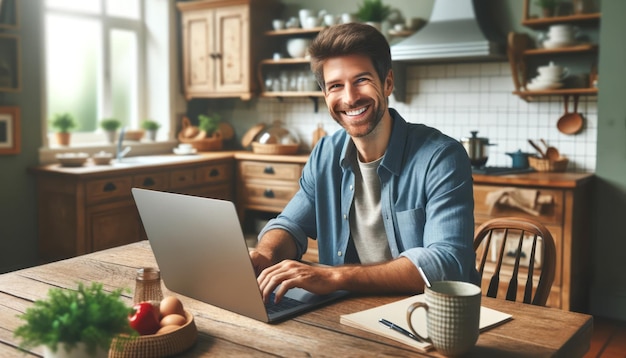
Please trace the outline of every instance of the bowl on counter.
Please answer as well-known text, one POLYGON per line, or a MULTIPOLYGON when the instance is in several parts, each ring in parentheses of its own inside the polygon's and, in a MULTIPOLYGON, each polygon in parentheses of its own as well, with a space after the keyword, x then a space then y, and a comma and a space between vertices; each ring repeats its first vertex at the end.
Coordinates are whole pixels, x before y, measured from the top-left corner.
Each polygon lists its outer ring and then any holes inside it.
POLYGON ((62 166, 67 167, 78 167, 83 166, 89 157, 88 153, 77 152, 79 153, 73 152, 69 152, 67 153, 60 153, 56 155, 56 159, 62 166))
POLYGON ((113 154, 108 152, 101 151, 92 155, 92 161, 97 165, 109 165, 113 157, 113 154))

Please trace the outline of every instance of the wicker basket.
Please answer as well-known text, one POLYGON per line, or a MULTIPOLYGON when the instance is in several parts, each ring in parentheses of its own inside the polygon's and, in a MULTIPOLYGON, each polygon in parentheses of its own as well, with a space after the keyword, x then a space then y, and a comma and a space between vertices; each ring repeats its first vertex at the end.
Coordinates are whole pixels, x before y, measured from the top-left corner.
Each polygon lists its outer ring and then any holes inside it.
POLYGON ((198 332, 192 314, 186 311, 187 323, 178 329, 162 335, 147 335, 129 339, 121 338, 114 339, 111 345, 108 356, 110 358, 166 357, 182 353, 191 347, 196 341, 198 332))
POLYGON ((531 167, 537 171, 542 172, 563 172, 566 170, 569 160, 565 157, 560 157, 556 160, 552 161, 548 159, 540 158, 532 156, 529 156, 529 163, 531 167))
POLYGON ((207 137, 205 131, 201 130, 196 127, 192 126, 188 118, 184 117, 182 121, 182 129, 178 134, 178 138, 181 143, 189 143, 198 151, 212 151, 221 150, 223 147, 223 139, 222 134, 219 130, 215 131, 211 137, 207 137))
POLYGON ((281 154, 279 155, 293 154, 297 153, 299 149, 299 144, 264 144, 256 142, 252 142, 252 148, 254 153, 263 154, 281 154))

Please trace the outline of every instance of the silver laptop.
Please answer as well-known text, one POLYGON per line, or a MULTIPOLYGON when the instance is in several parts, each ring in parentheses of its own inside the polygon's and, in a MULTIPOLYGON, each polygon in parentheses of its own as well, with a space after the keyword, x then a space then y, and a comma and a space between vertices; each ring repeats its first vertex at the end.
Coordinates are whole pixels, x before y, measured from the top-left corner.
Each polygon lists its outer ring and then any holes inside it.
POLYGON ((235 207, 232 202, 220 200, 134 188, 132 192, 151 246, 161 273, 162 279, 167 288, 178 293, 233 312, 266 322, 277 322, 346 295, 346 291, 340 291, 327 295, 317 295, 305 290, 297 288, 289 290, 279 304, 264 304, 235 207))

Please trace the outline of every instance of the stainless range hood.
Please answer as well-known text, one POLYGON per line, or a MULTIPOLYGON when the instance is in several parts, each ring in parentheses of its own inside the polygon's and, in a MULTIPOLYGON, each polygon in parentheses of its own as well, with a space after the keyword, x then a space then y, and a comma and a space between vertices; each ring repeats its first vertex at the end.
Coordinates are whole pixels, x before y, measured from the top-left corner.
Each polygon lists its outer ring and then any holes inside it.
POLYGON ((506 60, 504 36, 499 37, 488 14, 489 6, 485 1, 471 0, 435 0, 431 17, 428 23, 416 33, 391 46, 392 61, 411 62, 432 62, 439 61, 454 62, 497 60, 506 60))

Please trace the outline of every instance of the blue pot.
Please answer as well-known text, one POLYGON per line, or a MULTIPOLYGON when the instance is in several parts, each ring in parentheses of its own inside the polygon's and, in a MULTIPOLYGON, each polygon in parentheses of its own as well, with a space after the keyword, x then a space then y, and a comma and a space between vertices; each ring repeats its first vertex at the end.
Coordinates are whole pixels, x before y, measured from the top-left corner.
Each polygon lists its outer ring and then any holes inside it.
POLYGON ((522 150, 517 150, 516 152, 510 153, 504 153, 507 155, 511 157, 512 159, 512 167, 515 168, 521 169, 525 169, 529 167, 528 157, 531 153, 527 153, 520 151, 522 150))

